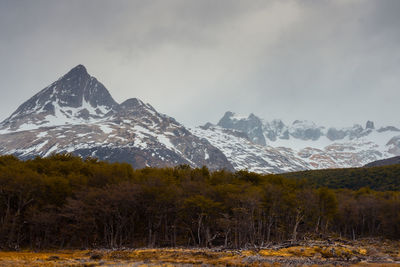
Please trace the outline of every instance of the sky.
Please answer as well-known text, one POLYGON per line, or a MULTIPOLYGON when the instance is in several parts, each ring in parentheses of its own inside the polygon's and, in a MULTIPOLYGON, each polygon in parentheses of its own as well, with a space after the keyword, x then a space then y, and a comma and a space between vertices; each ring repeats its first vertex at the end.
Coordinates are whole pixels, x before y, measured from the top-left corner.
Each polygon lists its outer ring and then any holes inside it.
POLYGON ((281 119, 289 124, 297 119, 314 121, 325 126, 347 126, 372 120, 378 125, 400 125, 400 1, 396 0, 270 0, 217 0, 141 0, 112 0, 59 1, 49 0, 0 0, 0 120, 5 119, 22 103, 77 65, 82 63, 91 75, 103 83, 117 102, 136 97, 153 106, 160 112, 173 117, 185 125, 192 127, 208 122, 217 123, 227 110, 244 115, 252 113, 266 120, 281 119))

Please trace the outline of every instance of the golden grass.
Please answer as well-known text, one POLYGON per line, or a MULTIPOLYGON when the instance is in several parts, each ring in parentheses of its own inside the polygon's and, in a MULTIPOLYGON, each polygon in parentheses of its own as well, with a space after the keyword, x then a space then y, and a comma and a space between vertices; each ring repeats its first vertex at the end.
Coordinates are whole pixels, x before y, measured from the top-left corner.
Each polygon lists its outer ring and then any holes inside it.
POLYGON ((308 259, 308 264, 314 262, 317 264, 309 266, 331 266, 343 263, 348 266, 361 266, 370 267, 383 266, 387 267, 398 266, 400 265, 388 262, 376 263, 369 263, 364 261, 369 255, 383 255, 390 256, 394 259, 399 258, 400 254, 398 243, 394 245, 388 246, 370 245, 360 246, 360 244, 349 245, 341 244, 325 245, 295 246, 287 248, 275 249, 249 250, 229 250, 217 251, 209 249, 190 249, 176 248, 154 249, 116 250, 68 250, 35 252, 31 251, 11 252, 0 252, 0 266, 14 266, 18 267, 25 266, 81 266, 116 265, 121 266, 134 264, 134 266, 176 266, 189 264, 195 266, 207 265, 224 266, 230 265, 237 266, 281 266, 279 262, 290 260, 294 262, 303 262, 308 259), (365 259, 361 262, 354 265, 350 265, 352 259, 357 257, 365 259), (384 254, 385 251, 390 253, 384 254))

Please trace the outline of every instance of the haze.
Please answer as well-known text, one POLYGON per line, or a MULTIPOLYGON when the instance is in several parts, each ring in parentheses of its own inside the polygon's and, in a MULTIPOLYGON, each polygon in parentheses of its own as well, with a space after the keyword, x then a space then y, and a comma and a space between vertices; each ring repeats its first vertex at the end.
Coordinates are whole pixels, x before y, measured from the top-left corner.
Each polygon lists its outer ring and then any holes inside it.
POLYGON ((137 97, 188 126, 196 126, 209 121, 216 123, 227 110, 246 115, 252 112, 266 120, 279 118, 289 123, 296 119, 308 119, 327 126, 346 126, 372 119, 378 125, 389 124, 399 126, 400 72, 400 0, 333 1, 234 1, 230 0, 176 1, 103 1, 97 0, 75 1, 28 1, 0 0, 0 76, 1 80, 0 121, 9 116, 19 105, 77 65, 82 64, 107 87, 116 101, 121 102, 128 98, 137 97))

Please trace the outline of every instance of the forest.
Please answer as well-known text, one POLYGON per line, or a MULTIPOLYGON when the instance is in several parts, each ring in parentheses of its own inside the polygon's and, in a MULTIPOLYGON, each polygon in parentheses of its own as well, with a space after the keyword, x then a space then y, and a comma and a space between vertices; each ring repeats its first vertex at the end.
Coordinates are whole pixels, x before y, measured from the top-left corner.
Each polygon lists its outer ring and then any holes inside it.
POLYGON ((230 172, 222 170, 211 172, 206 168, 191 168, 185 165, 175 167, 134 169, 128 164, 103 162, 93 158, 83 159, 67 154, 22 161, 13 156, 0 156, 0 249, 7 250, 30 249, 150 247, 210 247, 221 246, 229 248, 259 247, 267 244, 316 238, 335 237, 354 239, 365 237, 379 237, 400 240, 400 191, 386 191, 392 187, 398 190, 400 166, 352 169, 348 171, 334 171, 328 176, 331 182, 317 182, 320 171, 315 171, 278 175, 263 175, 244 171, 230 172), (389 179, 394 187, 375 186, 383 183, 381 179, 389 179), (347 181, 357 179, 357 188, 347 181), (358 187, 365 184, 370 187, 358 187))

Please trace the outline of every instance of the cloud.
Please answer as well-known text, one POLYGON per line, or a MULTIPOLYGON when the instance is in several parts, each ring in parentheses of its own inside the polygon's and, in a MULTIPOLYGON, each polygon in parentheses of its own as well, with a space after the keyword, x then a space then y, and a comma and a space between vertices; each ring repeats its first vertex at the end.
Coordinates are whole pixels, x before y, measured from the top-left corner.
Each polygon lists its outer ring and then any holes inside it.
POLYGON ((371 119, 381 123, 400 124, 394 115, 398 110, 400 67, 399 28, 400 20, 397 15, 400 8, 399 1, 211 1, 152 1, 66 1, 60 2, 39 0, 35 1, 1 1, 0 6, 0 57, 0 70, 3 75, 1 89, 6 93, 0 106, 1 117, 5 118, 21 103, 74 66, 81 63, 108 88, 118 102, 130 97, 138 97, 185 124, 193 126, 209 121, 216 122, 227 109, 246 114, 253 112, 266 119, 279 118, 289 121, 299 118, 313 120, 327 125, 360 122, 371 119))

